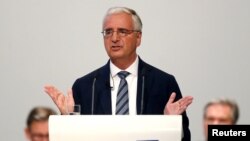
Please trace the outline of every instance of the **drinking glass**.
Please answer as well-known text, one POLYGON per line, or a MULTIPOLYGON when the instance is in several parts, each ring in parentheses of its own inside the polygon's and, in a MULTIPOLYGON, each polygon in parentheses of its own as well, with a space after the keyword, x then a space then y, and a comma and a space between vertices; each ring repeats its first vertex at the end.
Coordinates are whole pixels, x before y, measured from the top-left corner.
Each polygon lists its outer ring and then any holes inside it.
POLYGON ((71 106, 73 105, 67 105, 67 109, 68 115, 80 115, 81 113, 81 105, 76 104, 76 105, 71 106))

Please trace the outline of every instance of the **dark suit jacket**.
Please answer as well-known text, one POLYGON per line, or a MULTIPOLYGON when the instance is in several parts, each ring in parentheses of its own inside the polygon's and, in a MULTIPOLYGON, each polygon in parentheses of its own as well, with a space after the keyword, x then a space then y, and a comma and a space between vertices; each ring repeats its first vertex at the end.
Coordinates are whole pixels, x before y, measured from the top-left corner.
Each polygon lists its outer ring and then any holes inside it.
MULTIPOLYGON (((160 70, 144 62, 139 58, 138 78, 137 91, 137 114, 150 115, 162 115, 166 104, 172 92, 176 92, 176 100, 183 98, 179 88, 174 76, 160 70)), ((82 108, 81 114, 96 114, 94 115, 112 114, 111 98, 110 75, 110 60, 108 63, 102 67, 76 80, 73 86, 73 93, 74 99, 76 104, 80 104, 82 108)), ((185 112, 182 114, 183 120, 184 141, 190 141, 191 137, 189 127, 189 120, 185 112)))

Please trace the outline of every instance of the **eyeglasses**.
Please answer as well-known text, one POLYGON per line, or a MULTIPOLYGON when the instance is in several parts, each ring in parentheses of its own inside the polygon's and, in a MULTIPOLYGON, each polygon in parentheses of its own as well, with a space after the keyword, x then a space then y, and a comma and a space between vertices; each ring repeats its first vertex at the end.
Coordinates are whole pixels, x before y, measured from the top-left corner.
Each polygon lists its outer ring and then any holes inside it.
POLYGON ((119 37, 124 37, 134 32, 141 32, 137 30, 131 30, 120 28, 121 29, 117 29, 117 31, 115 31, 111 29, 107 29, 100 33, 104 34, 102 35, 107 38, 113 36, 113 33, 116 32, 119 37))

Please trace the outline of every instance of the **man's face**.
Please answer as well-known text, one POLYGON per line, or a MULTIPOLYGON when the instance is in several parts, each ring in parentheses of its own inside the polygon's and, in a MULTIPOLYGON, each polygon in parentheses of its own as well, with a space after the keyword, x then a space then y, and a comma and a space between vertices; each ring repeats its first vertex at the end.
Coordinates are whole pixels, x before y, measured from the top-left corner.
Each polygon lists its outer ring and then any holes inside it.
POLYGON ((221 125, 221 124, 225 125, 229 125, 233 124, 232 113, 231 108, 227 105, 217 104, 213 104, 215 105, 211 105, 207 108, 206 115, 203 120, 204 124, 204 133, 207 138, 208 126, 209 125, 221 125))
POLYGON ((48 121, 36 121, 32 123, 30 127, 31 128, 27 128, 25 129, 26 137, 27 137, 29 141, 49 141, 48 126, 48 121))
POLYGON ((134 27, 131 15, 124 13, 119 13, 117 14, 113 14, 106 17, 104 22, 103 29, 104 30, 110 30, 115 31, 112 36, 108 37, 104 37, 104 43, 107 53, 112 61, 116 61, 117 59, 124 60, 122 59, 129 60, 134 60, 136 57, 136 48, 140 45, 141 39, 141 32, 132 32, 123 37, 119 35, 116 31, 128 30, 129 31, 134 30, 134 27))

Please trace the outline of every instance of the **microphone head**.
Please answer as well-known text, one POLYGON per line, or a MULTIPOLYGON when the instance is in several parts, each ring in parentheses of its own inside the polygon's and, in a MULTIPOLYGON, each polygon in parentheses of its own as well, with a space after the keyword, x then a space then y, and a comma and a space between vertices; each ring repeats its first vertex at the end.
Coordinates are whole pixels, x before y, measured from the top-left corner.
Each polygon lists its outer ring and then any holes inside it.
POLYGON ((109 81, 105 81, 107 82, 105 84, 108 88, 113 89, 113 85, 111 85, 109 81))

